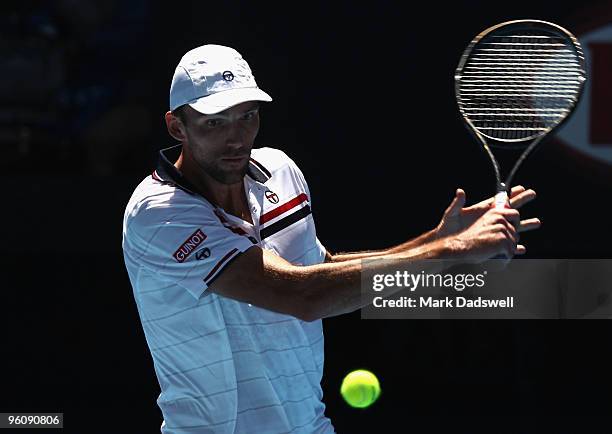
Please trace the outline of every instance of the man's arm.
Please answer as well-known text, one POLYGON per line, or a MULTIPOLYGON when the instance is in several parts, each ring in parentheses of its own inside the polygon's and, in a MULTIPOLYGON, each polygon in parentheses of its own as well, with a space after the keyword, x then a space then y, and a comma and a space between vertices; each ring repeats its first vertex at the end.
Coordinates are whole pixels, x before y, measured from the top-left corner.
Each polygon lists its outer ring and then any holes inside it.
MULTIPOLYGON (((466 199, 464 190, 458 189, 455 197, 444 213, 440 223, 437 227, 415 238, 400 245, 387 249, 361 252, 333 254, 327 250, 325 260, 327 262, 341 262, 354 259, 373 259, 389 253, 395 253, 420 246, 424 244, 459 232, 467 228, 486 212, 492 205, 494 198, 492 197, 464 209, 466 199)), ((519 185, 511 189, 509 200, 512 208, 519 209, 536 197, 535 191, 519 185)), ((538 218, 514 222, 518 232, 522 232, 535 229, 541 225, 538 218)))
POLYGON ((326 250, 325 262, 341 262, 358 259, 375 259, 388 254, 397 253, 418 247, 431 242, 437 239, 436 230, 430 230, 415 238, 399 245, 387 249, 371 251, 353 252, 345 252, 334 254, 326 250))
MULTIPOLYGON (((270 310, 292 315, 303 320, 308 321, 350 312, 363 307, 361 289, 361 274, 363 270, 363 262, 358 259, 344 261, 340 263, 326 263, 309 266, 295 266, 270 251, 253 246, 234 260, 212 284, 208 289, 218 294, 245 302, 270 310)), ((414 269, 414 274, 422 271, 436 273, 449 266, 440 261, 424 261, 428 259, 438 259, 451 255, 451 245, 445 240, 421 249, 413 249, 402 253, 385 255, 380 264, 376 264, 376 273, 390 272, 396 267, 414 269)))
MULTIPOLYGON (((266 309, 295 316, 306 321, 311 321, 354 311, 366 305, 362 300, 361 285, 362 261, 357 259, 306 266, 295 266, 266 250, 253 246, 230 263, 208 288, 212 292, 266 309)), ((381 260, 368 265, 370 271, 377 273, 393 273, 399 266, 413 273, 437 273, 457 263, 468 262, 480 262, 500 254, 510 257, 523 252, 516 247, 516 232, 509 220, 518 218, 518 211, 511 209, 491 209, 467 230, 455 236, 444 238, 400 251, 379 256, 381 260)), ((388 290, 387 295, 393 294, 388 290)))

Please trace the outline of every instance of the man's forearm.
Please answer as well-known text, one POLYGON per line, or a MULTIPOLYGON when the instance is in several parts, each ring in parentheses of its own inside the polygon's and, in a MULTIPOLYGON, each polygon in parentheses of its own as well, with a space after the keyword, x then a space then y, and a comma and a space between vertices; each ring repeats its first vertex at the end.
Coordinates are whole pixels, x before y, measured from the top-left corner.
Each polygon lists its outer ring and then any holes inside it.
MULTIPOLYGON (((302 267, 303 276, 300 280, 298 291, 303 292, 304 305, 309 307, 308 319, 312 320, 322 318, 329 317, 351 312, 368 305, 370 300, 362 296, 362 272, 367 272, 376 274, 393 273, 399 268, 417 274, 422 272, 429 273, 437 273, 451 267, 455 262, 449 260, 454 254, 447 240, 433 240, 414 247, 407 247, 407 243, 403 244, 403 249, 395 253, 388 253, 362 259, 381 259, 377 261, 363 261, 359 259, 347 260, 340 264, 334 262, 302 267)), ((384 293, 389 296, 402 288, 392 288, 384 293)))
POLYGON ((374 259, 395 253, 399 253, 418 247, 436 240, 437 238, 437 231, 433 229, 417 237, 399 245, 387 249, 370 251, 350 252, 333 254, 328 251, 326 254, 326 262, 343 262, 351 260, 374 259))
POLYGON ((437 233, 437 229, 432 229, 415 238, 397 246, 388 249, 387 253, 399 253, 425 245, 426 243, 430 243, 438 239, 437 233))

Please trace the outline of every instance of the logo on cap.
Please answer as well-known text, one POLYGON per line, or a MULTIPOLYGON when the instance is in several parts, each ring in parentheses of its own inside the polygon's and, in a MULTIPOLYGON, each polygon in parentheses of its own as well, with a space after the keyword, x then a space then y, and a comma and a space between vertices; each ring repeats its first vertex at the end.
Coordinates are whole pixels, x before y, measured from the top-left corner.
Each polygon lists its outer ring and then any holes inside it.
POLYGON ((234 76, 232 72, 230 71, 224 71, 222 75, 224 80, 230 82, 228 81, 232 81, 234 78, 234 76))
POLYGON ((265 192, 265 197, 273 204, 277 204, 279 201, 278 195, 273 192, 269 190, 265 192))

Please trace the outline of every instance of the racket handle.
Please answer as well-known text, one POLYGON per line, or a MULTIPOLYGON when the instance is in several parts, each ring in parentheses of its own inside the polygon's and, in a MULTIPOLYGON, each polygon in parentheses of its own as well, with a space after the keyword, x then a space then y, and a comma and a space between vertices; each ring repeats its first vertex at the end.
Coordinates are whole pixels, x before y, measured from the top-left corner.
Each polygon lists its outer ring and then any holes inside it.
MULTIPOLYGON (((496 194, 494 200, 494 205, 496 209, 510 208, 507 190, 503 189, 496 194)), ((507 255, 501 254, 491 258, 494 259, 508 259, 507 255)))
POLYGON ((510 208, 508 197, 508 193, 504 190, 499 192, 495 195, 494 201, 494 205, 496 209, 510 208))

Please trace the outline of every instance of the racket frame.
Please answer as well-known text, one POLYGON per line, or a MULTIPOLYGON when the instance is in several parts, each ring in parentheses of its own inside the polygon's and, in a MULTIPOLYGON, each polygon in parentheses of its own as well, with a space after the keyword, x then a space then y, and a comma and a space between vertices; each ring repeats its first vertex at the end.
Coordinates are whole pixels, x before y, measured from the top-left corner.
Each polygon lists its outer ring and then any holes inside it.
MULTIPOLYGON (((573 111, 581 98, 587 78, 585 58, 580 44, 574 35, 559 25, 547 21, 528 19, 503 22, 488 28, 477 35, 466 48, 461 57, 455 73, 455 91, 460 113, 468 130, 473 134, 486 152, 493 166, 497 183, 497 192, 495 200, 496 207, 503 207, 508 206, 508 190, 511 180, 521 164, 546 135, 562 125, 573 111), (479 131, 473 124, 463 109, 461 102, 460 87, 463 70, 474 48, 481 40, 500 28, 514 26, 528 30, 546 27, 551 33, 558 32, 563 37, 570 41, 576 51, 579 68, 582 73, 580 82, 573 102, 568 108, 561 119, 555 124, 535 135, 519 139, 509 139, 493 138, 479 131), (521 143, 532 140, 515 163, 504 183, 502 179, 499 165, 491 149, 495 142, 504 142, 506 148, 511 148, 510 143, 521 143), (485 137, 494 142, 489 145, 485 137)), ((524 148, 518 145, 514 148, 524 148)))

